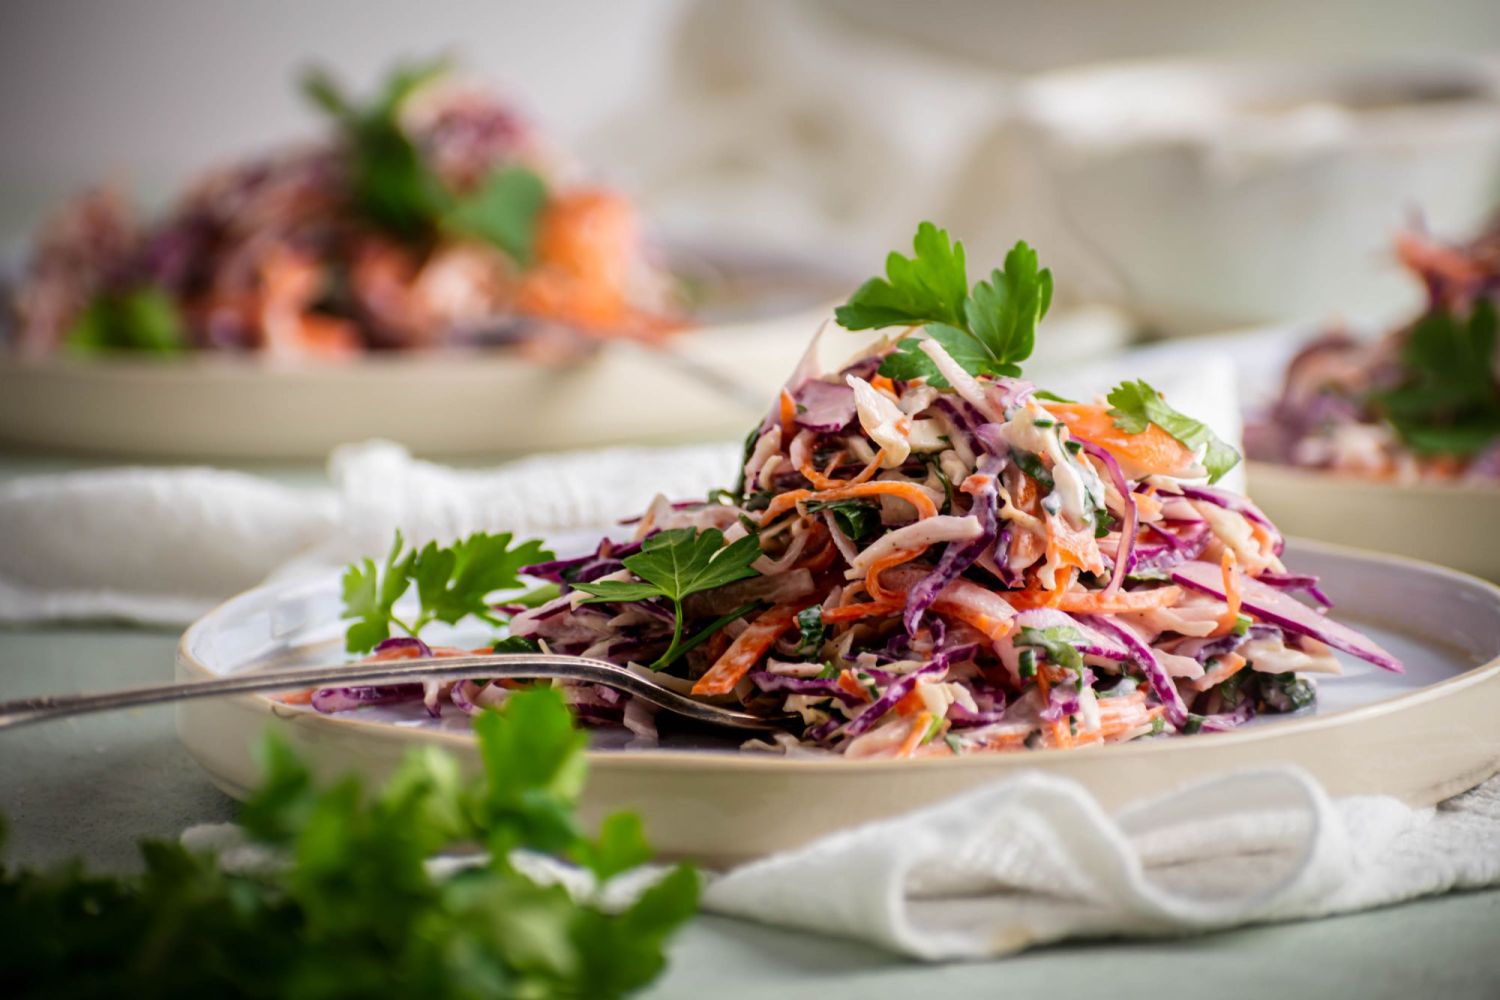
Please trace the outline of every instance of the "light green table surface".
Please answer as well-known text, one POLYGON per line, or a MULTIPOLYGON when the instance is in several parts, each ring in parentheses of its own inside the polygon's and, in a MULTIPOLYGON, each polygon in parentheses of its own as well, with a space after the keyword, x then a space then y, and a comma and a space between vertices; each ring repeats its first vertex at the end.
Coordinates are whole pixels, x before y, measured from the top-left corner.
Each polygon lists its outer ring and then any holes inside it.
MULTIPOLYGON (((1162 942, 1112 942, 1047 948, 1002 961, 934 966, 916 964, 831 938, 781 931, 722 918, 701 917, 676 939, 670 970, 647 995, 666 998, 815 997, 819 1000, 885 997, 1106 997, 1110 1000, 1186 995, 1215 1000, 1270 997, 1500 998, 1500 890, 1456 894, 1358 915, 1162 942)), ((157 708, 0 732, 0 808, 10 820, 9 862, 42 864, 77 855, 101 869, 125 870, 134 864, 133 841, 142 836, 172 837, 191 824, 232 820, 235 805, 209 783, 177 741, 170 709, 157 708)), ((82 626, 0 629, 0 698, 170 680, 175 634, 141 629, 82 626)), ((0 455, 0 477, 77 467, 68 461, 0 455)), ((319 478, 312 470, 264 470, 279 480, 303 484, 319 478)))

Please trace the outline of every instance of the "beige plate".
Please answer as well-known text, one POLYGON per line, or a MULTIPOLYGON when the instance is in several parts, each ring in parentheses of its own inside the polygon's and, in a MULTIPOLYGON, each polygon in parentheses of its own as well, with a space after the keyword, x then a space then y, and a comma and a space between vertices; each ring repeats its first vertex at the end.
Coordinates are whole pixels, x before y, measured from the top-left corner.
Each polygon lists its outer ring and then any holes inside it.
MULTIPOLYGON (((894 814, 1032 767, 1078 779, 1110 809, 1186 784, 1213 772, 1274 763, 1294 763, 1311 771, 1334 795, 1380 793, 1428 804, 1476 785, 1500 767, 1500 587, 1417 561, 1298 541, 1288 553, 1291 566, 1320 575, 1342 619, 1359 624, 1407 664, 1407 674, 1396 676, 1344 657, 1346 675, 1323 682, 1317 714, 1259 722, 1239 732, 1164 739, 1070 751, 1055 750, 910 761, 849 761, 833 757, 791 758, 719 748, 697 741, 648 750, 595 748, 582 810, 587 823, 619 807, 638 810, 662 852, 721 866, 794 846, 845 826, 894 814)), ((406 709, 370 709, 333 717, 283 706, 257 695, 182 704, 178 729, 189 751, 224 791, 241 797, 257 778, 251 750, 270 718, 322 777, 355 770, 375 780, 388 774, 406 751, 424 744, 449 748, 471 769, 479 766, 465 718, 452 710, 438 723, 406 709)), ((195 680, 246 669, 338 659, 338 583, 332 576, 311 583, 257 589, 233 599, 187 629, 178 652, 178 677, 195 680)))
POLYGON ((1500 510, 1500 485, 1430 483, 1402 485, 1254 461, 1247 466, 1248 493, 1277 525, 1287 532, 1337 543, 1368 547, 1432 561, 1494 580, 1500 580, 1500 533, 1492 525, 1500 510))

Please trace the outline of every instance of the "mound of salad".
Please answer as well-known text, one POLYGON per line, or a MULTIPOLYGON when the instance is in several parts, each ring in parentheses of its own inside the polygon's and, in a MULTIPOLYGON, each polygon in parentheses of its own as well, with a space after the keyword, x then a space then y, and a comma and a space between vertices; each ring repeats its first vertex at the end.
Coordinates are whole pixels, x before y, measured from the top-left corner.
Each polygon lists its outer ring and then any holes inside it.
POLYGON ((588 183, 505 101, 449 77, 444 63, 398 68, 368 103, 354 103, 320 72, 307 76, 304 91, 331 121, 327 139, 232 166, 202 178, 159 220, 141 222, 118 191, 97 190, 72 201, 37 237, 30 266, 12 298, 14 349, 25 356, 107 351, 170 353, 199 350, 305 358, 340 358, 364 352, 461 345, 518 346, 542 359, 576 357, 601 337, 658 338, 685 324, 681 288, 643 237, 636 210, 621 194, 588 183))
MULTIPOLYGON (((1336 649, 1398 673, 1402 664, 1370 639, 1330 618, 1316 579, 1282 565, 1283 537, 1251 501, 1214 485, 1240 458, 1205 425, 1176 411, 1144 381, 1125 382, 1098 403, 1071 402, 1040 390, 1019 376, 1052 295, 1051 275, 1021 242, 998 271, 970 286, 962 245, 923 223, 912 256, 890 255, 886 276, 866 283, 836 314, 845 330, 900 328, 834 374, 814 372, 811 352, 746 442, 741 480, 701 502, 655 501, 637 522, 632 542, 603 541, 586 556, 557 560, 537 542, 490 534, 408 551, 399 538, 384 564, 351 565, 343 579, 348 648, 378 660, 464 653, 424 643, 419 634, 432 622, 484 621, 496 629, 496 652, 539 650, 600 658, 638 670, 694 697, 796 715, 801 724, 758 746, 810 748, 852 757, 904 757, 1083 746, 1238 727, 1259 714, 1298 712, 1315 702, 1313 675, 1340 673, 1336 649), (393 609, 413 585, 420 610, 398 619, 393 609)), ((326 688, 296 698, 319 712, 342 712, 377 703, 421 701, 433 716, 504 701, 516 686, 477 678, 453 684, 326 688)), ((655 736, 651 708, 607 688, 575 683, 564 690, 579 719, 655 736)))
POLYGON ((1376 341, 1363 341, 1338 328, 1302 348, 1289 364, 1279 400, 1246 428, 1246 449, 1254 459, 1404 482, 1425 480, 1500 483, 1500 344, 1497 340, 1497 312, 1500 308, 1500 219, 1498 215, 1485 232, 1466 245, 1444 245, 1416 231, 1401 234, 1396 244, 1399 260, 1422 281, 1427 297, 1426 309, 1415 319, 1376 341))

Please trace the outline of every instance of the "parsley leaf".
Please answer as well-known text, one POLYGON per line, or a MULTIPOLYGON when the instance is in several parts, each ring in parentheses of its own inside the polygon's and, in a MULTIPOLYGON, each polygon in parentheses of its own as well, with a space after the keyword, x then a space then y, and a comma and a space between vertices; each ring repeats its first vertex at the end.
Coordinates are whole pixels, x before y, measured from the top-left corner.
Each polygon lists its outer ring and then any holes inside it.
POLYGON ((1053 626, 1045 628, 1022 627, 1014 640, 1014 645, 1035 647, 1043 650, 1046 654, 1048 661, 1059 667, 1081 670, 1083 666, 1082 656, 1074 644, 1082 642, 1082 636, 1076 629, 1069 626, 1053 626))
POLYGON ((325 72, 314 70, 303 79, 303 92, 341 125, 349 152, 352 196, 355 209, 370 222, 406 240, 425 240, 441 232, 478 239, 496 246, 523 267, 531 262, 538 220, 547 199, 546 183, 535 172, 519 164, 492 171, 472 192, 452 192, 427 163, 400 123, 401 107, 410 96, 451 69, 446 59, 397 68, 371 103, 361 108, 346 98, 325 72))
MULTIPOLYGON (((1039 267, 1037 255, 1025 242, 1018 242, 1007 255, 1004 266, 969 290, 962 242, 950 242, 947 232, 923 221, 915 237, 913 259, 892 252, 887 261, 886 278, 867 281, 836 314, 837 321, 848 330, 921 325, 927 336, 938 342, 959 365, 973 375, 1010 376, 1020 375, 1019 363, 1032 355, 1036 328, 1050 306, 1053 285, 1050 271, 1039 267)), ((879 374, 895 379, 923 378, 939 389, 948 385, 915 337, 902 339, 882 363, 879 374)))
POLYGON ((444 227, 450 231, 483 239, 500 248, 519 264, 525 266, 532 262, 538 219, 547 201, 547 187, 539 175, 524 167, 514 166, 490 174, 476 191, 452 205, 443 216, 444 227))
POLYGON ((143 842, 144 874, 123 878, 89 876, 77 863, 48 872, 0 870, 0 920, 9 935, 0 983, 7 995, 78 996, 350 997, 389 994, 447 999, 567 996, 618 997, 641 988, 661 972, 665 941, 697 908, 698 878, 691 868, 678 865, 625 909, 603 907, 596 893, 573 896, 562 886, 535 883, 512 863, 510 850, 540 852, 581 863, 602 883, 651 859, 639 818, 625 813, 607 817, 593 839, 581 833, 574 815, 586 768, 584 741, 557 690, 539 688, 514 692, 501 709, 476 716, 476 736, 486 772, 471 780, 446 753, 431 748, 408 755, 388 784, 371 795, 353 776, 321 787, 291 749, 271 738, 264 746, 265 778, 240 815, 251 844, 272 850, 285 861, 252 875, 226 875, 213 855, 198 855, 176 842, 143 842), (432 855, 477 844, 490 848, 489 856, 446 876, 427 866, 432 855))
POLYGON ((672 603, 674 611, 674 633, 669 647, 652 666, 657 670, 675 660, 682 639, 683 625, 682 601, 692 594, 714 589, 756 575, 751 565, 760 555, 759 538, 752 533, 727 546, 720 530, 683 528, 659 532, 646 538, 640 551, 623 559, 624 566, 643 582, 605 581, 577 584, 576 588, 592 595, 583 603, 634 602, 663 597, 672 603))
POLYGON ((404 540, 398 530, 393 545, 381 569, 370 558, 346 568, 342 582, 343 618, 356 620, 346 632, 346 650, 355 653, 368 652, 391 635, 392 625, 413 637, 434 620, 453 625, 469 615, 500 624, 489 608, 488 595, 520 586, 519 568, 554 558, 538 541, 531 540, 512 547, 513 535, 476 533, 446 548, 430 542, 420 550, 403 553, 404 540), (415 582, 420 614, 408 624, 395 615, 394 606, 415 582))
POLYGON ((1149 424, 1155 424, 1187 448, 1195 452, 1202 448, 1202 464, 1208 472, 1210 482, 1216 482, 1240 461, 1239 452, 1216 436, 1207 425, 1178 412, 1166 403, 1159 392, 1142 380, 1123 382, 1106 396, 1112 408, 1109 412, 1115 426, 1129 434, 1143 433, 1149 424))
POLYGON ((837 323, 849 330, 873 329, 894 326, 913 326, 931 322, 962 324, 968 287, 964 250, 961 242, 950 243, 948 233, 929 222, 922 222, 913 241, 914 257, 907 258, 894 251, 887 256, 885 279, 873 278, 860 287, 846 304, 836 309, 837 323))
POLYGON ((126 350, 159 354, 175 354, 188 348, 188 338, 186 325, 175 301, 162 290, 151 288, 140 288, 122 292, 106 292, 95 296, 65 336, 66 346, 75 353, 88 354, 118 350, 126 350))
POLYGON ((1444 311, 1430 313, 1414 324, 1402 346, 1401 359, 1407 377, 1403 385, 1374 395, 1371 401, 1377 411, 1387 418, 1410 448, 1426 454, 1450 454, 1465 458, 1483 449, 1500 436, 1500 388, 1490 367, 1497 343, 1497 310, 1492 300, 1479 299, 1466 320, 1444 311))

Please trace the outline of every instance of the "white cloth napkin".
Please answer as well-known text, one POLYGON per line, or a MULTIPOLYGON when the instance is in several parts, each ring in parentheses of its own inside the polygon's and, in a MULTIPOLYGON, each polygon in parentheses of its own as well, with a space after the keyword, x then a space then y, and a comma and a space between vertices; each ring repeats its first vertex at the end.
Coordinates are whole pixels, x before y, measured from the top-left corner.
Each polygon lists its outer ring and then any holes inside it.
POLYGON ((641 513, 658 492, 674 498, 702 497, 712 488, 734 483, 739 444, 662 448, 626 448, 532 457, 489 470, 460 470, 420 461, 395 444, 377 441, 336 449, 329 462, 331 488, 299 489, 241 473, 207 469, 127 468, 22 478, 0 486, 0 621, 15 622, 109 618, 168 625, 188 623, 217 603, 270 577, 321 572, 388 549, 397 528, 411 541, 447 540, 481 530, 545 536, 555 544, 581 547, 620 520, 641 513))
POLYGON ((927 961, 1003 956, 1036 945, 1073 938, 1169 936, 1366 909, 1440 892, 1500 883, 1500 778, 1434 809, 1412 809, 1389 797, 1330 799, 1308 774, 1290 767, 1225 775, 1110 816, 1075 782, 1038 773, 1012 779, 900 817, 830 836, 801 849, 746 865, 710 882, 703 902, 710 911, 801 929, 838 934, 927 961))
MULTIPOLYGON (((832 835, 804 847, 705 878, 704 910, 777 926, 844 937, 928 962, 993 958, 1068 939, 1181 936, 1252 924, 1312 918, 1388 905, 1421 896, 1500 884, 1500 777, 1432 809, 1412 809, 1392 798, 1372 796, 1331 800, 1310 776, 1292 767, 1227 774, 1109 816, 1078 783, 1035 771, 902 816, 832 835)), ((233 871, 253 871, 277 862, 230 825, 193 827, 182 836, 188 847, 219 850, 221 866, 233 871)), ((562 883, 578 896, 600 892, 586 873, 531 854, 516 859, 534 879, 562 883)), ((626 905, 661 869, 630 873, 602 888, 604 905, 626 905)))

